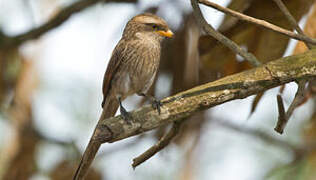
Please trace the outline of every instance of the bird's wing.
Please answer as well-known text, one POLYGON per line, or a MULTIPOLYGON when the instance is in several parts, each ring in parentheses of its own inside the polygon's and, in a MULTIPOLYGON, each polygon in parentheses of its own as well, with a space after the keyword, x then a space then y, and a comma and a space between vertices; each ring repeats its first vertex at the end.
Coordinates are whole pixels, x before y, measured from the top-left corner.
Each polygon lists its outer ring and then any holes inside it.
POLYGON ((103 86, 102 88, 103 92, 103 96, 102 107, 103 107, 107 96, 110 90, 111 86, 111 82, 119 67, 122 61, 124 48, 121 44, 125 44, 121 41, 125 41, 123 40, 121 40, 115 48, 113 52, 110 60, 108 64, 107 69, 104 75, 103 82, 103 86))

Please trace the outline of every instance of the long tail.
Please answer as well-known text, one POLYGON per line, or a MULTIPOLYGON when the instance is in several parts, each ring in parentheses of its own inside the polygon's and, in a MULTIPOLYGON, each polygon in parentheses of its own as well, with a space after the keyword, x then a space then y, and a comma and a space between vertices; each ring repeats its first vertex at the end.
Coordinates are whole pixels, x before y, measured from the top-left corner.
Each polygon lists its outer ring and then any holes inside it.
MULTIPOLYGON (((94 159, 97 152, 101 145, 101 143, 93 140, 95 135, 95 129, 93 134, 85 151, 78 167, 73 178, 73 180, 83 180, 86 175, 91 164, 94 159)), ((119 106, 118 100, 114 97, 109 96, 108 98, 107 96, 105 103, 103 107, 103 110, 98 122, 99 123, 101 119, 109 118, 110 117, 114 116, 119 106)))

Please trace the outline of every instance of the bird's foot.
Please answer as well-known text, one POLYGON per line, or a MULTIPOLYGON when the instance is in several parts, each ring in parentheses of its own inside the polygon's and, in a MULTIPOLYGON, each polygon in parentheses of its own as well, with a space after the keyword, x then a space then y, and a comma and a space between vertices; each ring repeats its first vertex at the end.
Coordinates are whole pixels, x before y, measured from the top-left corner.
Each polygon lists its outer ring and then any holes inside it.
POLYGON ((131 124, 132 121, 132 117, 130 113, 126 111, 126 109, 121 107, 120 110, 120 112, 123 118, 126 122, 126 123, 131 124))
POLYGON ((161 108, 162 104, 160 100, 154 99, 151 103, 153 108, 157 110, 157 111, 160 116, 161 110, 161 108))
POLYGON ((161 110, 161 106, 163 105, 160 100, 158 100, 154 97, 150 95, 147 95, 143 93, 139 93, 138 95, 142 96, 149 100, 153 108, 157 110, 157 111, 160 116, 161 110))
POLYGON ((119 99, 120 108, 120 112, 122 116, 122 117, 126 122, 127 124, 131 124, 132 120, 132 116, 131 115, 123 106, 121 102, 121 99, 119 99))

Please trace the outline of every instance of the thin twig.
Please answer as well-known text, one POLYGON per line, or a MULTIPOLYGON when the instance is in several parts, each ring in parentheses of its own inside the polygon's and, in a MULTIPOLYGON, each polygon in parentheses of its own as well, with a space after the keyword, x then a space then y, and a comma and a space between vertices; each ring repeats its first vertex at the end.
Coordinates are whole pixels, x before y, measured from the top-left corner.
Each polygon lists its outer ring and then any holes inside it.
POLYGON ((280 116, 279 117, 277 124, 275 128, 275 131, 281 134, 283 133, 285 126, 286 126, 289 119, 298 105, 302 103, 303 100, 304 102, 304 95, 306 80, 302 80, 298 82, 298 89, 294 98, 294 99, 289 107, 285 115, 280 115, 283 116, 285 116, 280 118, 280 116))
POLYGON ((247 52, 242 48, 225 36, 217 31, 209 24, 207 22, 204 18, 199 7, 197 0, 191 0, 192 8, 193 6, 194 15, 198 23, 206 32, 208 34, 216 39, 226 46, 234 52, 238 54, 244 58, 254 66, 258 66, 261 64, 254 55, 248 52, 247 52))
POLYGON ((239 19, 245 21, 261 26, 268 29, 282 34, 297 40, 302 40, 300 41, 306 42, 311 44, 316 45, 316 39, 303 35, 292 32, 275 25, 263 20, 257 19, 238 12, 232 10, 221 6, 215 3, 211 2, 207 0, 199 0, 200 3, 205 5, 216 9, 220 11, 230 15, 239 19))
MULTIPOLYGON (((21 44, 26 41, 38 38, 39 37, 49 31, 57 27, 62 24, 67 20, 74 14, 83 10, 86 8, 91 6, 97 3, 103 1, 107 1, 105 0, 81 0, 74 3, 69 6, 64 8, 53 18, 47 22, 40 26, 29 31, 16 36, 9 37, 4 35, 2 35, 0 43, 0 48, 7 48, 19 46, 21 44)), ((116 0, 116 1, 121 2, 119 1, 126 2, 133 2, 137 0, 116 0)), ((111 0, 111 1, 115 1, 115 0, 111 0)))
MULTIPOLYGON (((274 0, 274 1, 278 6, 283 13, 286 17, 289 22, 290 22, 291 26, 293 26, 298 33, 299 34, 300 34, 304 36, 306 36, 303 31, 299 26, 297 22, 293 16, 291 14, 285 5, 282 1, 283 0, 274 0)), ((313 48, 312 47, 311 45, 305 42, 304 42, 309 49, 313 48)))
MULTIPOLYGON (((241 0, 239 1, 231 1, 231 3, 226 7, 232 9, 241 13, 245 12, 251 5, 253 1, 254 0, 241 0)), ((235 18, 231 16, 225 16, 225 17, 222 22, 220 26, 218 27, 218 31, 221 32, 225 32, 235 25, 236 25, 239 20, 240 19, 235 18)))
POLYGON ((181 125, 183 121, 179 121, 181 122, 174 122, 172 127, 169 132, 162 137, 156 144, 151 147, 146 151, 137 157, 133 159, 132 167, 135 169, 136 167, 144 162, 153 156, 158 152, 167 146, 171 141, 178 133, 180 129, 181 125))

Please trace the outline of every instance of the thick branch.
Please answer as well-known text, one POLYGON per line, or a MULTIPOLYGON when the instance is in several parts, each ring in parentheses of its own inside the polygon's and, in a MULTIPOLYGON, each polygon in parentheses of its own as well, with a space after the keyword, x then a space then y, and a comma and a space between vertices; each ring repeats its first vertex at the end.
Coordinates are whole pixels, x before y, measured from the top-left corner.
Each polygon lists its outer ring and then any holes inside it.
MULTIPOLYGON (((66 7, 59 12, 56 16, 49 21, 40 26, 22 34, 16 36, 10 37, 9 37, 2 35, 3 36, 0 42, 0 48, 8 48, 18 46, 24 42, 28 40, 36 39, 37 38, 60 25, 70 18, 71 16, 72 15, 78 12, 99 2, 105 1, 107 0, 80 0, 67 7, 66 7)), ((126 2, 134 2, 137 0, 109 0, 107 1, 126 2)))
POLYGON ((275 25, 263 20, 254 18, 238 12, 232 10, 221 6, 208 0, 199 0, 200 3, 213 8, 230 15, 244 21, 258 25, 278 33, 285 35, 294 39, 303 41, 311 44, 316 45, 316 39, 308 37, 303 34, 298 34, 287 30, 275 25))
POLYGON ((133 121, 131 124, 127 124, 120 116, 101 120, 96 128, 101 132, 99 137, 94 138, 103 143, 106 142, 113 142, 151 130, 163 125, 191 116, 195 113, 235 99, 241 99, 267 90, 293 81, 316 77, 316 50, 310 50, 303 54, 286 57, 256 68, 226 77, 191 89, 166 98, 162 100, 163 106, 162 106, 160 115, 150 106, 145 106, 132 112, 133 121))

